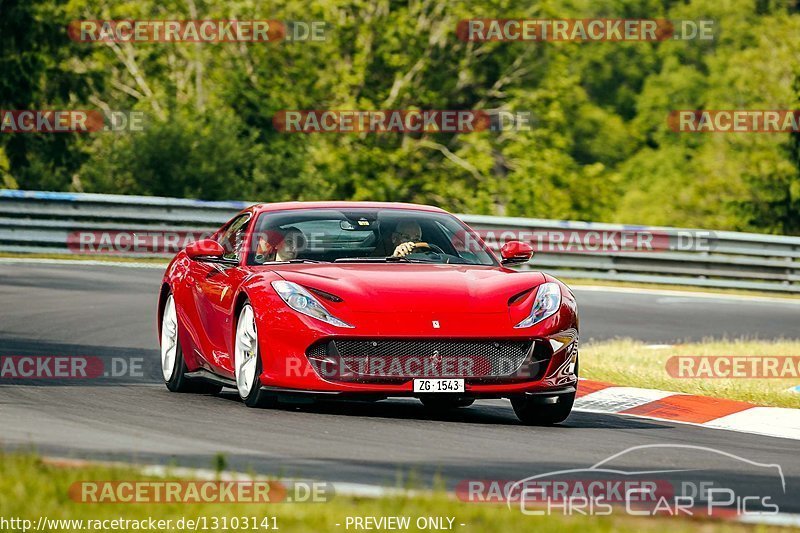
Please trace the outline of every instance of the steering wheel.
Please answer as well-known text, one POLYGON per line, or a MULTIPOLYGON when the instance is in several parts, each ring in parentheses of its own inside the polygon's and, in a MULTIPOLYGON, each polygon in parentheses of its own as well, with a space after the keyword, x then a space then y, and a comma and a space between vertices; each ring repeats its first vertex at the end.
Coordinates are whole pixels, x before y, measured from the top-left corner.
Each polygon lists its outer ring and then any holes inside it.
POLYGON ((444 251, 437 245, 431 243, 425 242, 418 242, 414 244, 414 253, 434 253, 442 255, 446 255, 444 251))

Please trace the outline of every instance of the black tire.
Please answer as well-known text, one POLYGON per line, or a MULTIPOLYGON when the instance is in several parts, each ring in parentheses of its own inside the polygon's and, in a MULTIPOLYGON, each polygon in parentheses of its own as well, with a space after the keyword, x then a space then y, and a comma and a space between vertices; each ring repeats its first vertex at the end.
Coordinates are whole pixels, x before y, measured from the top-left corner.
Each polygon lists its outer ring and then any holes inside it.
POLYGON ((428 409, 432 411, 445 411, 469 407, 475 402, 475 398, 438 396, 426 396, 419 398, 423 405, 428 409))
POLYGON ((171 379, 165 382, 167 387, 171 392, 205 394, 217 394, 222 390, 222 386, 208 382, 198 378, 193 379, 185 377, 188 370, 183 359, 182 351, 178 343, 178 348, 176 364, 171 379))
POLYGON ((171 392, 184 393, 209 394, 217 394, 222 390, 222 386, 207 382, 201 379, 192 379, 185 376, 188 372, 184 359, 181 344, 178 336, 176 347, 176 360, 174 369, 170 379, 165 382, 166 386, 171 392))
POLYGON ((557 424, 567 419, 571 412, 574 403, 576 392, 559 395, 557 403, 542 403, 541 399, 536 397, 517 396, 511 399, 512 406, 516 415, 521 422, 526 425, 541 426, 547 426, 557 424))
MULTIPOLYGON (((255 408, 274 407, 277 403, 277 399, 274 395, 270 394, 263 390, 259 379, 256 379, 251 387, 250 391, 247 396, 242 398, 243 403, 248 407, 255 408)), ((262 368, 260 356, 257 362, 257 376, 260 375, 262 368)))

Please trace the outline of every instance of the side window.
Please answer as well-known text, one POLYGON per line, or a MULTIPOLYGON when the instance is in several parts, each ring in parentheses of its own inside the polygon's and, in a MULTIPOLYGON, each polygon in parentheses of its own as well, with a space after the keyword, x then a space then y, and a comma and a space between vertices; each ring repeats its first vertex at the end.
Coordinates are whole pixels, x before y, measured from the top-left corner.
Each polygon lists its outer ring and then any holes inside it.
POLYGON ((247 229, 251 218, 251 214, 247 213, 233 220, 219 236, 217 240, 223 247, 225 251, 224 258, 238 261, 241 256, 243 243, 245 239, 247 229))

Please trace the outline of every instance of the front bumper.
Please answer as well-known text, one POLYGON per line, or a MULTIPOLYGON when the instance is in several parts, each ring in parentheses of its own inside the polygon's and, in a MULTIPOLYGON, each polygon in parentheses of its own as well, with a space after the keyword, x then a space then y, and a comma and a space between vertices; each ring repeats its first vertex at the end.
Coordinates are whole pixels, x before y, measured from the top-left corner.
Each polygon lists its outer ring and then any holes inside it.
MULTIPOLYGON (((262 363, 261 383, 265 389, 286 392, 354 396, 419 396, 413 392, 414 377, 460 377, 465 379, 465 392, 458 395, 480 398, 508 397, 526 393, 567 390, 577 386, 576 368, 578 355, 577 317, 566 309, 533 327, 522 330, 513 328, 499 321, 485 320, 473 325, 462 322, 434 336, 413 334, 421 330, 419 318, 409 326, 396 319, 379 327, 362 327, 352 330, 343 330, 292 312, 258 316, 262 363), (346 365, 327 349, 315 351, 315 347, 341 346, 347 343, 366 344, 390 342, 420 346, 430 343, 464 343, 469 346, 485 343, 529 343, 530 347, 522 364, 511 373, 487 372, 485 364, 476 374, 449 372, 440 375, 413 373, 381 373, 357 371, 364 368, 375 370, 369 366, 354 368, 352 354, 346 365)), ((416 369, 421 368, 432 353, 422 353, 416 369)), ((399 353, 404 358, 417 354, 399 353)), ((376 355, 364 352, 365 358, 376 355)), ((457 356, 457 351, 448 354, 457 356)))

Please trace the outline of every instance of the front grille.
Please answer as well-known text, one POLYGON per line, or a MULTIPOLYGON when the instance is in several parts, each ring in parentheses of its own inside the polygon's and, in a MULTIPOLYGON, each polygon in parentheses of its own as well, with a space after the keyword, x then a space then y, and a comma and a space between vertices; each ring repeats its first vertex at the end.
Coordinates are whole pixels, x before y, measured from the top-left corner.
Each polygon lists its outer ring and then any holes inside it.
POLYGON ((438 377, 494 378, 514 375, 528 359, 532 346, 532 340, 456 340, 448 339, 410 340, 360 339, 356 340, 340 339, 313 345, 307 352, 309 358, 319 370, 321 366, 335 366, 341 377, 401 378, 438 377))

